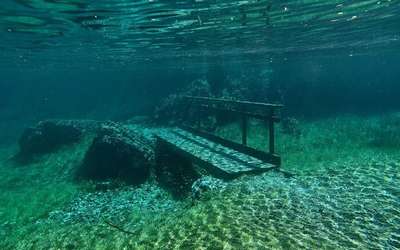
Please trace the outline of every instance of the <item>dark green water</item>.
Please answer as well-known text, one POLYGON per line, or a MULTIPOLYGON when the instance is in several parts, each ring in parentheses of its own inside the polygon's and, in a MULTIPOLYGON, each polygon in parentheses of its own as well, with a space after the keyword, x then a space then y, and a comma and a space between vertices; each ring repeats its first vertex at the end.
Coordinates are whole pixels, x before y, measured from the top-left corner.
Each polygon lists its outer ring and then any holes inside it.
MULTIPOLYGON (((170 1, 155 0, 2 0, 0 8, 0 239, 0 249, 307 249, 400 249, 400 70, 400 2, 396 0, 326 0, 249 0, 245 1, 207 0, 170 1), (77 181, 75 175, 93 138, 89 135, 77 143, 41 156, 35 161, 21 166, 9 160, 18 149, 18 140, 24 129, 46 119, 78 119, 111 120, 124 123, 137 116, 154 118, 157 109, 169 95, 185 91, 227 98, 284 104, 283 121, 277 128, 277 149, 282 157, 284 169, 296 174, 291 180, 272 173, 241 178, 226 183, 226 188, 211 193, 193 205, 189 197, 178 199, 155 182, 149 181, 140 186, 120 184, 107 191, 98 189, 95 181, 77 181), (109 219, 132 233, 127 235, 103 222, 109 219)), ((233 140, 241 141, 237 122, 229 117, 216 125, 213 132, 233 140)), ((266 141, 258 135, 266 133, 264 124, 253 122, 249 135, 249 143, 256 148, 265 149, 266 141)), ((171 110, 161 110, 172 119, 171 110)))

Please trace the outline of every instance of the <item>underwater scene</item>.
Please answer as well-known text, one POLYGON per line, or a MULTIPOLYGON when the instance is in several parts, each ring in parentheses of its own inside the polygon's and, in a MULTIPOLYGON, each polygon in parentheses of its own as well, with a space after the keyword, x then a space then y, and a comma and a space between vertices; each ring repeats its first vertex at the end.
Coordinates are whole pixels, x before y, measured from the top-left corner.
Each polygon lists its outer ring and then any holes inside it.
POLYGON ((52 0, 1 0, 0 10, 0 249, 213 249, 377 249, 392 250, 400 248, 400 0, 52 0))

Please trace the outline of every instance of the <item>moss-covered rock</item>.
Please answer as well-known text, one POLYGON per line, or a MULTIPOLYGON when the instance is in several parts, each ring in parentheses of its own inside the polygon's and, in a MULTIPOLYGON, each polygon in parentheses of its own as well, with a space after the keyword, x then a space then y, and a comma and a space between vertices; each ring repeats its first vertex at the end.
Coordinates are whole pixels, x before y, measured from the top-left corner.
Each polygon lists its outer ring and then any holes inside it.
POLYGON ((86 154, 82 165, 77 176, 86 179, 100 180, 119 179, 134 184, 140 184, 146 181, 150 173, 150 169, 152 164, 152 157, 151 141, 147 140, 137 132, 124 128, 120 125, 115 123, 110 123, 103 126, 102 130, 94 139, 92 144, 86 154))
POLYGON ((19 140, 19 151, 14 158, 22 162, 26 162, 32 160, 36 156, 42 155, 48 153, 54 152, 62 146, 67 145, 78 142, 82 136, 82 132, 79 128, 72 124, 67 124, 59 122, 53 121, 44 121, 40 122, 34 127, 29 128, 24 131, 19 140))

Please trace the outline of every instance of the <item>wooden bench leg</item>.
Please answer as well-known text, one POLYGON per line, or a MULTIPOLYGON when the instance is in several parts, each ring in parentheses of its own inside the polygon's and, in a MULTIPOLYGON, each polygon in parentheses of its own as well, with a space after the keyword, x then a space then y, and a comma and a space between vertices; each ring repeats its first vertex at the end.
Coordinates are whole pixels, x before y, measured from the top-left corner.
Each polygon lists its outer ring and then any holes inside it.
POLYGON ((242 131, 242 144, 246 146, 247 144, 247 137, 248 123, 247 118, 246 116, 242 116, 242 127, 241 125, 242 131))
POLYGON ((276 153, 275 152, 275 138, 274 127, 274 123, 272 119, 269 122, 269 152, 272 154, 276 153))

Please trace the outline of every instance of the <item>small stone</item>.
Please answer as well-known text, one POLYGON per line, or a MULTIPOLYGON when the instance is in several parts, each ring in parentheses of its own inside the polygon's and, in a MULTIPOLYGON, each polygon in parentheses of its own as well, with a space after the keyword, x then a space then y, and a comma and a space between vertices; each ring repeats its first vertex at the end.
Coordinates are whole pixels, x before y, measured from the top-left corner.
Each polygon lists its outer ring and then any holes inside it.
POLYGON ((225 188, 226 184, 222 181, 218 179, 211 177, 207 176, 199 179, 193 183, 192 188, 192 198, 195 199, 200 199, 206 192, 220 190, 224 188, 225 188))

